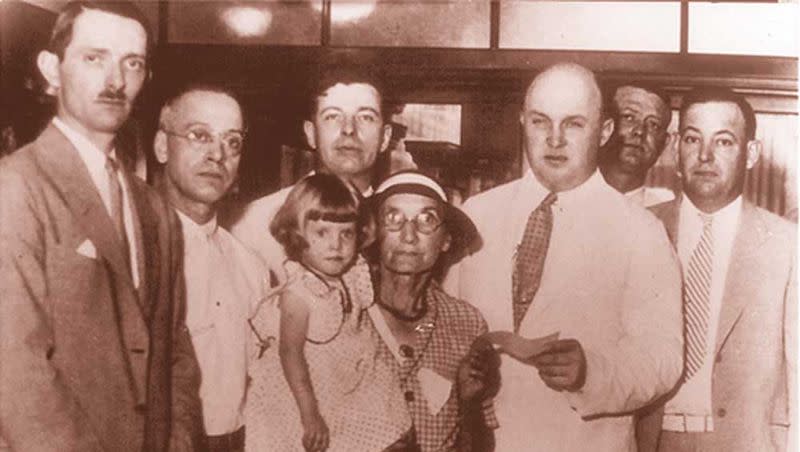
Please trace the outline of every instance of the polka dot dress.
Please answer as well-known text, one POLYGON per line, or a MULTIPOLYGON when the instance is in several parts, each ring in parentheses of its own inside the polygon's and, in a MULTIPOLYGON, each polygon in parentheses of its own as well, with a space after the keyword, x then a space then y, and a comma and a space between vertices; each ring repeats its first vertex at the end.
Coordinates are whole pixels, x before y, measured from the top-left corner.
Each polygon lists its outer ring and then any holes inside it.
MULTIPOLYGON (((412 425, 394 372, 377 357, 378 337, 365 310, 367 301, 372 299, 365 292, 371 289, 366 263, 360 260, 343 279, 346 284, 331 288, 303 267, 293 262, 287 262, 288 282, 285 289, 306 300, 310 313, 305 353, 311 380, 321 413, 330 431, 330 445, 327 451, 381 451, 401 437, 412 425), (351 309, 342 309, 351 302, 351 309), (351 297, 349 287, 355 292, 351 297)), ((278 354, 277 341, 258 358, 257 336, 253 332, 250 367, 251 382, 246 403, 246 451, 302 451, 302 429, 298 409, 284 376, 278 354)), ((262 339, 268 336, 278 337, 275 318, 277 309, 265 302, 251 322, 262 339)))

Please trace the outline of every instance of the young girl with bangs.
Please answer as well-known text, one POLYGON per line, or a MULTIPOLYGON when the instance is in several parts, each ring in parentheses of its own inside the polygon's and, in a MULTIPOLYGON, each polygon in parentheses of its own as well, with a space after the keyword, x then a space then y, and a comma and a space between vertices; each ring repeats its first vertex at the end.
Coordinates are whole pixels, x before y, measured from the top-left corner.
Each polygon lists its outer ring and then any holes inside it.
MULTIPOLYGON (((270 225, 270 231, 283 246, 289 259, 284 265, 289 279, 277 292, 280 314, 278 347, 265 348, 262 344, 251 364, 252 386, 249 391, 247 404, 246 451, 380 451, 389 447, 410 429, 410 419, 394 372, 375 356, 379 339, 365 311, 372 296, 350 296, 371 291, 368 266, 358 254, 362 233, 357 196, 336 176, 316 173, 300 181, 292 190, 270 225)), ((254 335, 261 343, 266 336, 257 314, 251 323, 254 335)))

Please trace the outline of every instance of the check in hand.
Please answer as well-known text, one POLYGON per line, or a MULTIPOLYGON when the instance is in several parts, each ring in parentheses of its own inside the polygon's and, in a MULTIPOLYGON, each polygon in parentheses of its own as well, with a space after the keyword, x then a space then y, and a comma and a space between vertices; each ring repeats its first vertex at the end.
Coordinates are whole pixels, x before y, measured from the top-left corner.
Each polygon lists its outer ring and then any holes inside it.
POLYGON ((565 391, 574 392, 580 390, 585 383, 586 375, 586 358, 581 344, 576 339, 562 339, 549 342, 544 346, 543 350, 528 361, 538 369, 540 377, 547 386, 557 391, 565 391))

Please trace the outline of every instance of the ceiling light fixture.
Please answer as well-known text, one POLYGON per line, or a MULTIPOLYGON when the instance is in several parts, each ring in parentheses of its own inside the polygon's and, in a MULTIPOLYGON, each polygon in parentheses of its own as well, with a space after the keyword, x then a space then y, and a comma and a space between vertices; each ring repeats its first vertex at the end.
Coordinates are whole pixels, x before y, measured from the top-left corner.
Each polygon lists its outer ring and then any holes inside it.
POLYGON ((228 28, 232 30, 237 35, 243 37, 255 37, 264 35, 271 24, 272 19, 272 15, 269 10, 252 7, 238 6, 232 6, 224 10, 221 15, 222 20, 228 28))

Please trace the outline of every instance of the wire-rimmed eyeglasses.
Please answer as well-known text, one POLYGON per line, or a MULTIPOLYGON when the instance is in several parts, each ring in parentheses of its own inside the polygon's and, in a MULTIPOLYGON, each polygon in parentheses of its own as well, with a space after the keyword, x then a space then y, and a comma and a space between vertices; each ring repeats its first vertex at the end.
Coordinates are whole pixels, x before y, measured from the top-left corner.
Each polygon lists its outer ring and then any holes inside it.
POLYGON ((425 234, 431 234, 441 227, 443 220, 440 214, 435 210, 424 210, 419 213, 412 219, 408 219, 404 213, 397 210, 392 209, 384 212, 381 218, 381 224, 384 229, 395 232, 402 230, 406 223, 410 221, 418 232, 425 234))
POLYGON ((169 135, 185 139, 194 147, 198 149, 202 148, 219 140, 223 145, 229 157, 239 156, 242 151, 246 134, 245 131, 237 130, 233 130, 217 133, 216 134, 204 128, 193 128, 182 133, 162 127, 160 130, 169 135))

